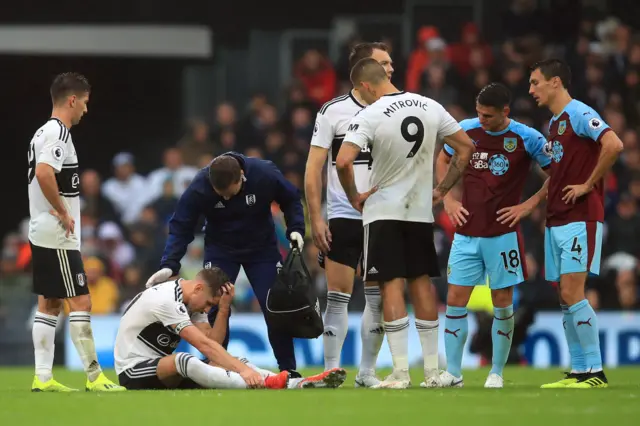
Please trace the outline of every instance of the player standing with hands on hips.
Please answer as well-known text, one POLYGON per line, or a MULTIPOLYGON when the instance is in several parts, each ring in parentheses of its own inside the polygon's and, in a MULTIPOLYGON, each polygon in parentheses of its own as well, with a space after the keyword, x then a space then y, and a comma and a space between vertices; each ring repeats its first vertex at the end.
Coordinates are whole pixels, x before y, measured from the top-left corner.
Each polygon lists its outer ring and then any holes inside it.
MULTIPOLYGON (((148 279, 147 287, 166 281, 179 273, 181 260, 194 236, 194 230, 201 216, 206 216, 204 267, 220 267, 234 282, 242 265, 246 273, 262 310, 266 315, 266 300, 268 291, 274 283, 282 260, 277 244, 271 206, 274 201, 278 203, 285 216, 288 239, 302 251, 304 243, 305 226, 300 194, 297 188, 288 182, 272 162, 244 156, 231 151, 214 159, 211 164, 200 171, 183 194, 169 223, 169 233, 161 263, 161 269, 148 279)), ((288 370, 293 378, 297 377, 293 338, 269 329, 269 340, 281 371, 288 370)), ((218 311, 214 308, 209 314, 209 321, 212 326, 218 311)), ((229 337, 228 332, 222 346, 227 347, 229 337)))
MULTIPOLYGON (((319 257, 326 273, 327 283, 327 304, 324 320, 323 344, 325 370, 339 367, 342 349, 348 330, 348 306, 353 290, 355 274, 363 254, 363 232, 361 212, 352 207, 340 184, 335 166, 339 150, 352 118, 365 107, 366 102, 361 98, 358 90, 354 88, 346 95, 338 97, 326 103, 319 111, 316 120, 305 172, 305 191, 314 242, 320 251, 319 257), (327 207, 328 225, 324 220, 321 210, 322 171, 327 162, 327 207)), ((361 321, 362 358, 355 381, 355 387, 372 387, 380 383, 374 373, 378 354, 384 338, 382 320, 380 290, 376 282, 365 283, 364 291, 366 302, 361 321)), ((392 62, 388 52, 389 48, 384 43, 360 43, 351 50, 349 57, 350 69, 363 58, 373 58, 383 66, 390 79, 393 72, 392 62)), ((370 170, 370 154, 367 148, 362 150, 355 160, 354 173, 358 188, 368 190, 370 170)))
POLYGON ((384 325, 393 361, 393 373, 374 388, 402 389, 410 387, 408 348, 408 331, 409 323, 404 296, 406 279, 415 312, 416 324, 423 352, 425 384, 428 388, 441 386, 438 368, 438 314, 430 277, 440 275, 436 251, 434 245, 432 204, 438 203, 460 178, 474 151, 473 142, 441 105, 431 99, 416 94, 399 91, 389 80, 384 68, 374 59, 368 58, 357 63, 351 71, 351 81, 369 106, 352 119, 337 159, 338 176, 347 196, 354 208, 363 212, 365 243, 365 281, 377 281, 381 287, 384 325), (433 156, 437 139, 443 139, 457 154, 445 177, 433 192, 433 156), (372 161, 370 185, 375 191, 359 193, 354 180, 353 163, 362 150, 367 148, 371 151, 372 161))
POLYGON ((91 89, 85 77, 76 73, 63 73, 55 78, 50 89, 53 106, 51 117, 35 134, 29 146, 28 190, 30 215, 29 232, 33 266, 33 290, 39 297, 32 332, 35 360, 35 375, 31 391, 42 392, 65 392, 76 391, 55 381, 52 374, 56 325, 64 298, 69 306, 69 333, 87 374, 86 391, 125 391, 126 389, 113 383, 103 374, 97 358, 90 320, 91 302, 81 254, 80 216, 78 158, 69 129, 78 124, 86 112, 91 89))
POLYGON ((554 115, 549 124, 549 135, 545 149, 551 160, 545 235, 545 278, 549 281, 559 282, 559 297, 563 315, 563 324, 570 353, 572 370, 565 379, 541 386, 545 388, 603 388, 609 385, 603 370, 597 316, 584 294, 587 275, 599 275, 600 267, 604 213, 604 175, 611 169, 623 147, 621 140, 591 107, 571 97, 568 91, 571 80, 571 72, 569 66, 561 60, 549 59, 535 64, 532 68, 529 93, 533 96, 539 106, 547 107, 554 115))
MULTIPOLYGON (((526 279, 525 253, 522 236, 516 224, 546 198, 548 178, 540 191, 521 204, 520 198, 533 161, 543 168, 549 168, 550 158, 544 153, 545 137, 536 130, 509 118, 511 94, 508 88, 498 83, 491 83, 482 89, 475 100, 478 118, 463 120, 460 124, 474 142, 476 150, 463 178, 463 196, 461 201, 454 199, 451 193, 444 197, 444 207, 456 228, 447 267, 448 288, 444 335, 448 369, 440 375, 443 387, 463 387, 463 380, 461 370, 462 356, 468 333, 467 308, 474 286, 485 284, 488 274, 494 313, 492 329, 492 367, 485 384, 485 388, 503 388, 503 370, 510 352, 514 326, 513 293, 514 287, 526 279)), ((445 144, 437 159, 437 180, 443 180, 454 153, 453 149, 445 144)))

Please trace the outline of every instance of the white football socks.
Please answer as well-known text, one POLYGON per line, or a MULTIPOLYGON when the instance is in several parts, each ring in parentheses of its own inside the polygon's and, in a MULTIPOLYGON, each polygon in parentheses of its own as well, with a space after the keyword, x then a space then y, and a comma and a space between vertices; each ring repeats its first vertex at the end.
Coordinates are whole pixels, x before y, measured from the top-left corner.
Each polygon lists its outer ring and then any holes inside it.
POLYGON ((359 371, 358 375, 375 375, 375 370, 377 358, 384 339, 384 328, 382 323, 381 296, 379 287, 365 287, 364 288, 366 304, 362 315, 361 328, 362 353, 359 371))
POLYGON ((415 323, 422 347, 424 367, 425 371, 436 369, 438 369, 438 359, 439 355, 438 350, 438 332, 439 322, 438 320, 432 321, 417 319, 416 317, 415 323))
POLYGON ((342 347, 348 331, 348 306, 351 295, 335 291, 328 291, 327 296, 327 305, 324 320, 324 330, 323 337, 324 355, 325 371, 334 368, 338 368, 340 365, 342 347))
POLYGON ((384 327, 387 337, 389 347, 392 356, 394 371, 408 371, 409 367, 408 356, 408 341, 409 317, 404 317, 402 318, 388 322, 384 321, 384 327))
POLYGON ((175 358, 175 363, 176 369, 179 375, 185 378, 189 378, 201 386, 208 389, 245 389, 247 386, 243 378, 237 373, 224 370, 223 368, 211 366, 199 360, 195 357, 186 353, 178 353, 175 358))
POLYGON ((69 325, 71 338, 78 353, 83 363, 84 369, 90 382, 95 381, 102 372, 101 368, 98 362, 91 326, 90 312, 77 311, 69 313, 69 325))
POLYGON ((41 382, 46 382, 52 378, 52 368, 54 360, 55 344, 55 336, 58 317, 46 314, 40 312, 36 312, 33 324, 32 332, 32 336, 34 347, 35 369, 35 374, 41 382))

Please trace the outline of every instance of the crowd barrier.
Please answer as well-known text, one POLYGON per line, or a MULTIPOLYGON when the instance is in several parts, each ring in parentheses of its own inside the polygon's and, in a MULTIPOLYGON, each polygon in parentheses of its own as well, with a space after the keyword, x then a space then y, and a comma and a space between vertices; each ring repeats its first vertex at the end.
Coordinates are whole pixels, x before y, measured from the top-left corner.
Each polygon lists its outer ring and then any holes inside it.
MULTIPOLYGON (((611 367, 636 364, 640 364, 640 313, 613 312, 598 314, 601 348, 605 365, 611 367)), ((565 342, 561 314, 553 312, 537 313, 534 324, 530 327, 526 341, 523 346, 524 353, 532 366, 539 368, 555 366, 567 366, 569 362, 569 353, 565 342)), ((228 351, 236 356, 248 358, 252 363, 267 368, 272 368, 277 365, 269 344, 265 322, 261 314, 234 314, 231 318, 231 335, 228 351)), ((91 320, 100 364, 106 368, 113 367, 113 348, 119 322, 119 316, 96 316, 91 320)), ((361 351, 360 332, 360 314, 349 314, 349 329, 342 353, 342 365, 358 365, 361 351)), ((313 340, 297 339, 295 343, 298 368, 323 366, 322 337, 313 340)), ((479 356, 469 353, 468 347, 471 337, 477 328, 474 316, 469 315, 469 337, 463 360, 463 368, 477 368, 480 363, 479 356)), ((412 325, 409 335, 409 359, 412 364, 421 365, 421 346, 411 318, 412 325)), ((65 364, 68 369, 82 369, 82 364, 74 348, 66 326, 65 336, 66 354, 65 364)), ((385 340, 378 361, 378 367, 388 367, 392 365, 390 352, 385 340)), ((199 352, 183 341, 177 350, 200 356, 199 352)), ((442 331, 439 337, 439 353, 444 354, 444 339, 442 331)), ((441 330, 444 323, 444 314, 440 318, 441 330)))

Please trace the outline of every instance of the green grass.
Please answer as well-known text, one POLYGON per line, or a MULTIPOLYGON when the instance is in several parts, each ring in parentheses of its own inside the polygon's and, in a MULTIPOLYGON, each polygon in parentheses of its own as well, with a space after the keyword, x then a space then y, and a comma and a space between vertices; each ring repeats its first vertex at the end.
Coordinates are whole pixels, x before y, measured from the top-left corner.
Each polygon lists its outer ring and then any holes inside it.
MULTIPOLYGON (((640 425, 640 368, 607 370, 611 386, 607 389, 583 390, 540 390, 540 384, 560 379, 559 370, 536 370, 525 368, 510 368, 505 371, 505 389, 489 390, 482 388, 487 370, 465 371, 465 389, 421 389, 418 385, 422 379, 420 369, 412 372, 414 388, 404 391, 353 389, 354 370, 350 370, 344 388, 332 390, 227 390, 126 392, 118 394, 96 394, 83 392, 72 394, 30 393, 32 369, 0 368, 0 426, 33 425, 95 426, 148 425, 152 426, 202 424, 209 426, 218 425, 294 425, 298 426, 331 425, 366 425, 403 426, 415 425, 522 426, 588 425, 615 426, 640 425)), ((56 369, 55 378, 68 386, 83 388, 84 374, 56 369)), ((114 380, 115 374, 109 370, 108 376, 114 380)))

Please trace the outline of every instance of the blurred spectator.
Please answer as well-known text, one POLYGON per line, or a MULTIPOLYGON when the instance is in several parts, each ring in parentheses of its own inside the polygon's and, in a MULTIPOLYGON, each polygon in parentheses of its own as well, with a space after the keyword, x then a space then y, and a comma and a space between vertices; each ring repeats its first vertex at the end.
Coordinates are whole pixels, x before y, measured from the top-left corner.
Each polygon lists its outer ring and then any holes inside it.
POLYGON ((617 213, 607 221, 607 235, 604 247, 604 253, 607 255, 613 255, 619 253, 626 253, 635 256, 640 255, 640 217, 635 199, 628 193, 623 193, 620 197, 617 207, 617 213))
POLYGON ((260 158, 261 159, 263 158, 263 154, 261 148, 256 146, 252 147, 250 147, 245 150, 244 155, 248 157, 260 158))
POLYGON ((147 201, 152 202, 162 195, 165 181, 168 179, 172 180, 174 193, 175 197, 180 197, 197 173, 199 169, 184 164, 181 151, 176 148, 169 148, 164 151, 163 158, 163 167, 151 172, 147 180, 146 193, 149 194, 147 201))
POLYGON ((207 154, 200 156, 197 167, 200 169, 207 167, 211 162, 214 158, 214 154, 207 154))
POLYGON ((236 142, 236 133, 232 130, 224 130, 220 135, 219 143, 220 141, 220 147, 215 151, 214 156, 217 156, 230 151, 236 151, 238 148, 236 142))
MULTIPOLYGON (((317 107, 314 102, 307 98, 305 86, 300 82, 294 82, 289 88, 287 95, 286 109, 284 115, 285 122, 291 119, 292 114, 294 110, 301 108, 307 109, 311 113, 315 113, 317 107)), ((347 76, 348 81, 349 76, 347 76)))
POLYGON ((91 310, 92 314, 97 315, 113 313, 118 310, 119 292, 118 287, 115 281, 111 278, 105 275, 105 266, 103 262, 96 257, 90 257, 84 260, 84 265, 89 291, 91 295, 91 310))
POLYGON ((209 132, 209 126, 203 120, 195 119, 189 123, 189 130, 187 134, 178 144, 178 146, 181 150, 185 165, 197 167, 200 156, 213 153, 215 148, 213 143, 211 142, 209 132))
POLYGON ((426 96, 433 99, 444 106, 455 104, 457 101, 458 94, 456 89, 452 85, 447 83, 445 69, 440 65, 436 65, 434 64, 428 68, 427 74, 428 76, 426 86, 422 93, 426 96))
POLYGON ((13 275, 24 271, 19 266, 19 260, 21 244, 21 239, 18 233, 9 233, 3 238, 2 253, 0 259, 0 274, 5 277, 13 275))
POLYGON ((155 212, 156 215, 160 222, 164 224, 167 223, 173 214, 179 198, 175 194, 173 179, 168 178, 163 182, 163 190, 161 196, 149 205, 155 212))
POLYGON ((213 135, 215 140, 219 141, 222 133, 226 131, 236 132, 237 116, 235 107, 231 103, 223 102, 216 107, 215 117, 213 125, 213 135))
POLYGON ((137 294, 145 289, 144 284, 146 279, 142 274, 140 267, 136 264, 128 265, 123 272, 122 284, 119 293, 120 297, 118 303, 120 312, 124 311, 131 301, 137 294))
POLYGON ((295 66, 294 75, 304 86, 306 90, 307 96, 319 106, 329 101, 335 96, 337 84, 337 80, 335 70, 329 60, 325 57, 316 49, 307 50, 295 66))
POLYGON ((81 213, 96 218, 99 222, 110 221, 119 222, 120 219, 111 201, 102 193, 100 176, 95 170, 89 169, 82 172, 80 179, 80 193, 81 213))
POLYGON ((161 258, 164 247, 164 243, 166 239, 167 227, 164 222, 160 223, 155 211, 152 206, 147 206, 141 213, 140 220, 130 226, 130 239, 134 253, 135 263, 141 268, 141 272, 146 276, 150 276, 156 270, 161 258))
POLYGON ((265 159, 269 160, 273 162, 282 170, 282 163, 283 151, 285 147, 285 135, 281 131, 277 130, 271 130, 267 135, 265 143, 265 159))
POLYGON ((482 67, 490 67, 493 62, 493 56, 491 48, 488 44, 481 40, 481 35, 475 23, 469 22, 462 27, 461 41, 453 44, 449 47, 449 56, 453 65, 461 76, 465 76, 472 70, 472 57, 481 59, 482 63, 482 67))
POLYGON ((416 92, 420 90, 421 83, 420 85, 422 75, 424 71, 429 65, 431 59, 428 47, 428 43, 431 39, 439 37, 439 32, 437 28, 433 26, 422 26, 417 33, 417 44, 410 56, 408 61, 405 85, 407 91, 416 92))
POLYGON ((426 42, 426 46, 428 61, 420 71, 416 75, 417 70, 412 70, 412 78, 416 78, 416 81, 411 81, 407 80, 407 87, 415 87, 417 92, 421 92, 423 90, 429 79, 429 70, 434 67, 440 67, 443 72, 445 81, 450 84, 455 84, 457 81, 456 76, 448 57, 446 42, 442 38, 436 37, 430 39, 426 42))
POLYGON ((132 262, 135 258, 135 253, 131 244, 124 240, 122 232, 118 225, 113 222, 106 222, 98 228, 97 235, 102 253, 111 263, 109 266, 111 271, 110 276, 119 281, 122 269, 132 262))
POLYGON ((181 276, 186 279, 194 279, 197 274, 203 267, 204 249, 204 237, 201 235, 195 237, 192 243, 188 247, 185 255, 181 262, 181 276))
POLYGON ((133 154, 126 152, 122 152, 115 155, 112 162, 114 169, 114 176, 106 181, 102 187, 102 191, 105 197, 111 202, 121 216, 122 223, 131 223, 136 219, 145 202, 146 197, 148 193, 148 188, 144 178, 136 173, 133 154))
POLYGON ((279 118, 277 109, 272 105, 266 102, 266 99, 260 94, 255 96, 250 104, 250 111, 243 120, 238 137, 241 142, 240 144, 235 144, 234 150, 240 152, 250 146, 263 145, 267 134, 269 131, 277 128, 279 118))
POLYGON ((533 35, 542 36, 546 36, 546 28, 547 16, 542 10, 538 9, 536 0, 512 0, 511 5, 502 20, 503 24, 502 28, 505 34, 509 38, 519 38, 533 35))
POLYGON ((290 124, 291 130, 291 137, 294 147, 302 152, 306 153, 309 148, 309 144, 313 133, 314 123, 313 118, 309 109, 302 107, 297 107, 292 111, 290 124))

